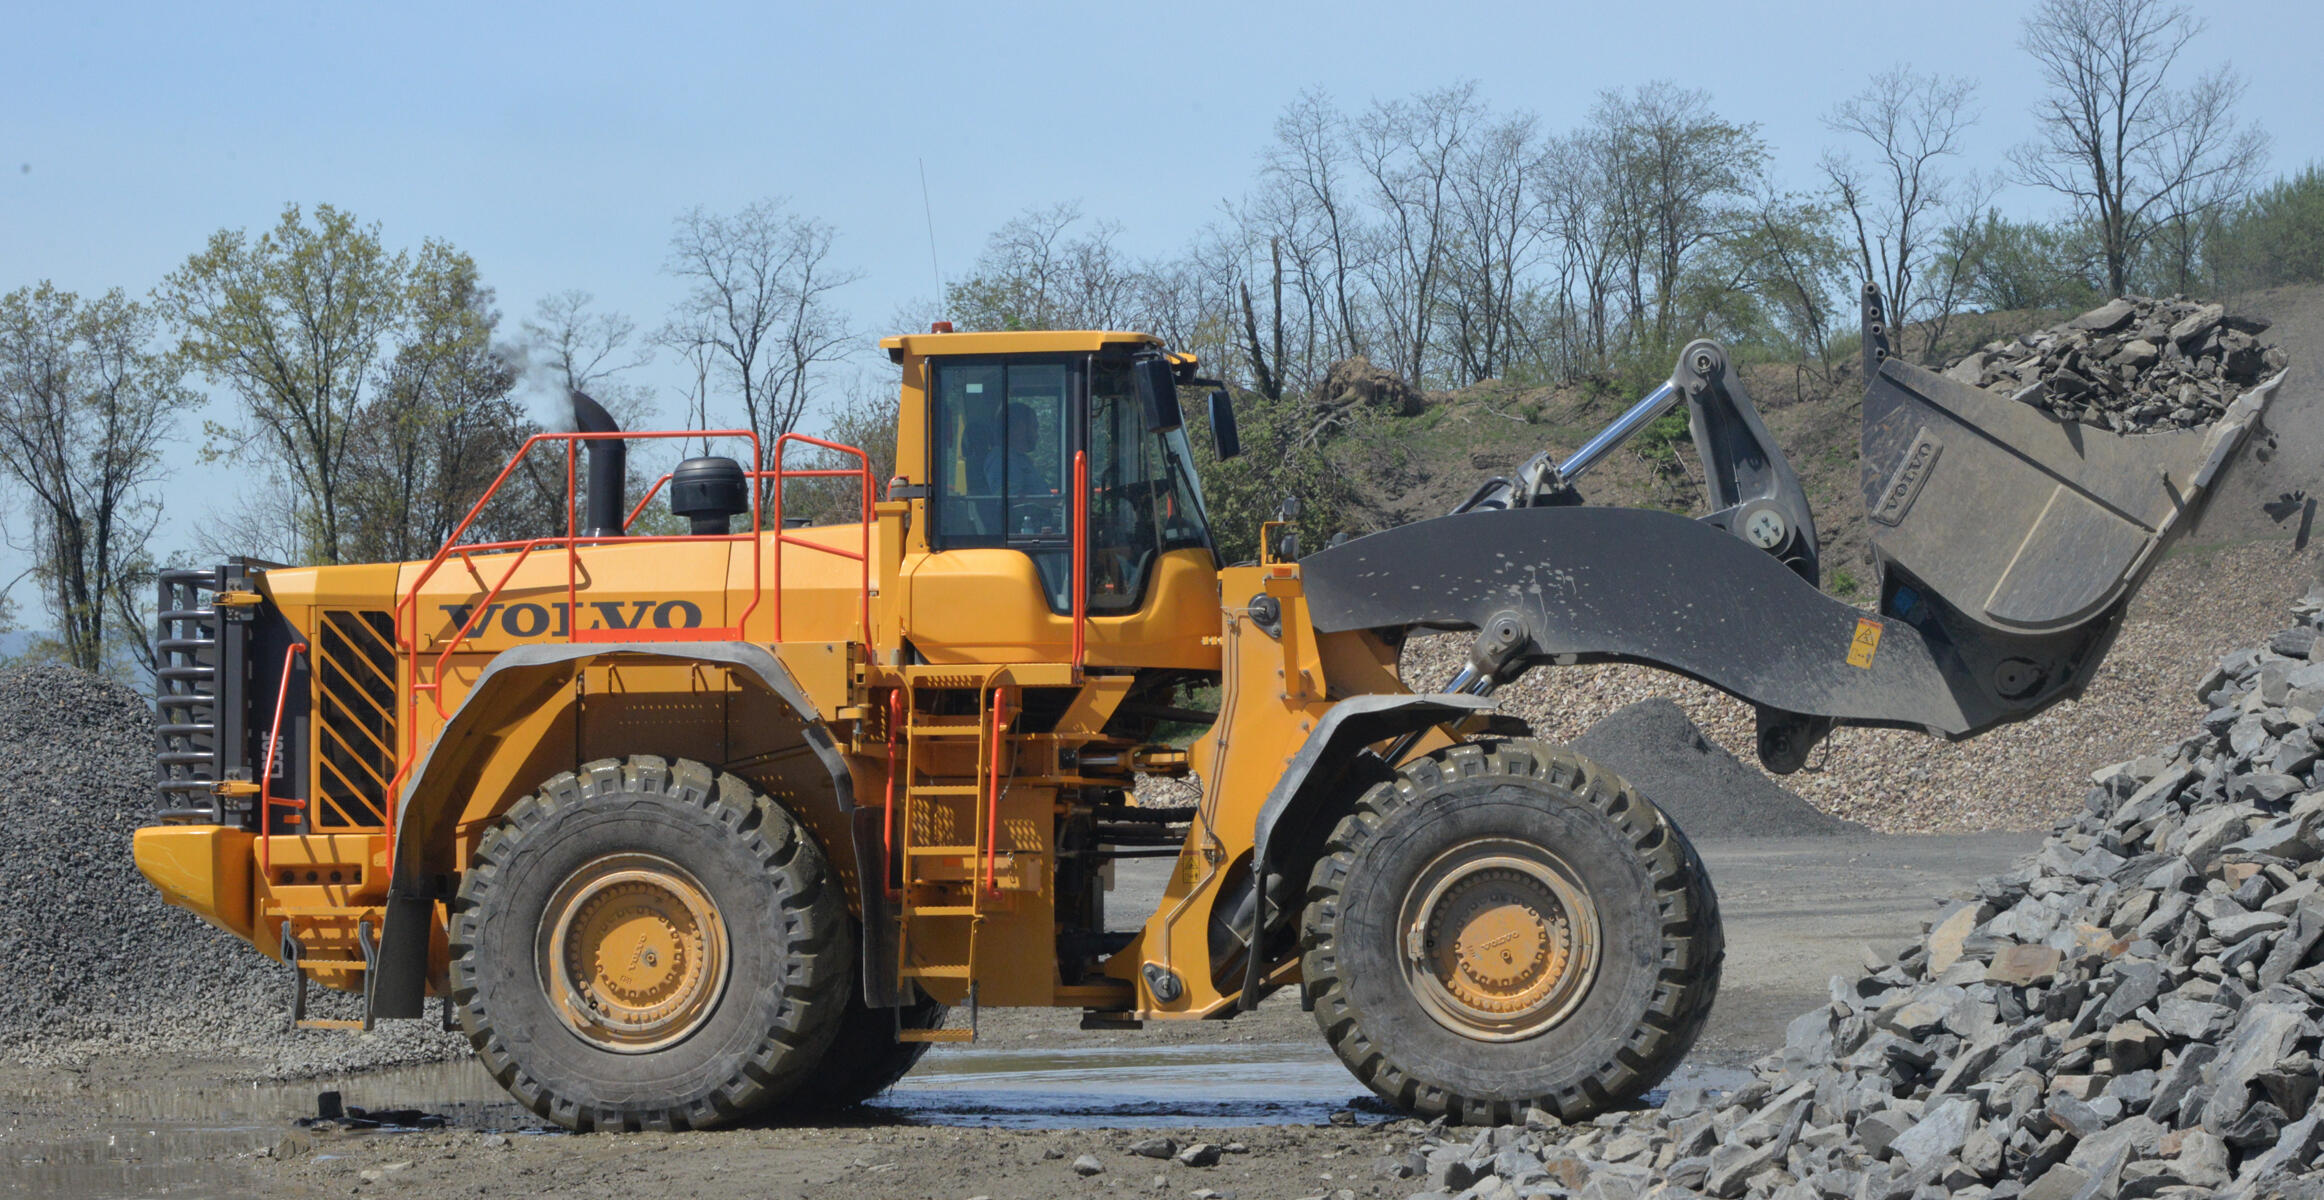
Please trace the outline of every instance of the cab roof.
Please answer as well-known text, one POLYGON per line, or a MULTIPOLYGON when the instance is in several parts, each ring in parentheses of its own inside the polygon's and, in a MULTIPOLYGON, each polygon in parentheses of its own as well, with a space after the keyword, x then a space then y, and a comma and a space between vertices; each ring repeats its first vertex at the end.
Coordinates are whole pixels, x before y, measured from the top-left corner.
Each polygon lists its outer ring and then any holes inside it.
POLYGON ((1151 334, 1122 331, 1016 331, 1008 332, 943 332, 897 335, 884 338, 880 343, 893 361, 900 362, 906 357, 1059 353, 1095 353, 1110 349, 1127 351, 1162 347, 1162 339, 1151 334))

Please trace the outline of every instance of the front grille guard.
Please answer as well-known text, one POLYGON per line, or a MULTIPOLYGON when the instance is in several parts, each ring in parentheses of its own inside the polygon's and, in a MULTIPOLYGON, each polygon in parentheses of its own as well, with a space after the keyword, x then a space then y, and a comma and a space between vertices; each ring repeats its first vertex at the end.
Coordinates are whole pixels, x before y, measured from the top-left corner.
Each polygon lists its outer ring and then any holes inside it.
POLYGON ((166 824, 255 824, 252 799, 220 787, 224 782, 253 782, 247 721, 249 622, 235 609, 219 609, 212 601, 217 593, 250 590, 249 572, 260 564, 234 558, 213 569, 174 569, 160 572, 158 588, 155 688, 158 820, 166 824))

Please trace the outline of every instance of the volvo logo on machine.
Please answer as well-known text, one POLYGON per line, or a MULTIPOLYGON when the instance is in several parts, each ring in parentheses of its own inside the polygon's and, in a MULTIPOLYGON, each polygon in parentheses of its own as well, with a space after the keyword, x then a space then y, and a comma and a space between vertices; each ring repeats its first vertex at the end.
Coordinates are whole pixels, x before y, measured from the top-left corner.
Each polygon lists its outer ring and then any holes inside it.
MULTIPOLYGON (((472 638, 496 632, 516 640, 569 636, 573 629, 570 606, 565 601, 543 602, 492 603, 479 616, 474 604, 446 604, 438 606, 445 615, 447 634, 467 627, 472 638), (473 614, 475 626, 467 626, 473 614)), ((655 601, 647 600, 582 601, 578 606, 584 618, 581 628, 625 630, 644 628, 669 629, 693 629, 702 625, 702 610, 695 602, 679 599, 655 601)))

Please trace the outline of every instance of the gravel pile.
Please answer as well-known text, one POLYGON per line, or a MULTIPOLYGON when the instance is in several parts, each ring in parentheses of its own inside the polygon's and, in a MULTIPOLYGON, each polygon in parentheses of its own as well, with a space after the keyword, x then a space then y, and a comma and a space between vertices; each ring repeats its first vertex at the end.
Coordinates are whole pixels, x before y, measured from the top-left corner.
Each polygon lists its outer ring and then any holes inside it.
POLYGON ((2324 1112, 2315 1111, 2324 1016, 2324 717, 2324 587, 2297 605, 2300 624, 2223 660, 2197 688, 2205 712, 2192 736, 2092 774, 2084 814, 2059 828, 2031 862, 1943 912, 1918 946, 1856 980, 1834 979, 1830 1003, 1795 1020, 1782 1050, 1756 1064, 1757 1079, 1713 1104, 1698 1092, 1674 1093, 1659 1112, 1609 1115, 1584 1130, 1564 1130, 1551 1118, 1450 1140, 1440 1132, 1380 1173, 1425 1182, 1425 1196, 1491 1200, 1522 1195, 1780 1197, 1786 1200, 1939 1196, 2039 1200, 2323 1194, 2324 1112))
MULTIPOLYGON (((2056 705, 2032 718, 1956 743, 1909 731, 1845 728, 1835 731, 1796 774, 1780 777, 1779 785, 1823 811, 1883 833, 1956 833, 2045 829, 2079 808, 2088 763, 2127 759, 2182 730, 2201 711, 2189 697, 2220 655, 2263 639, 2282 622, 2282 596, 2303 594, 2318 579, 2319 554, 2262 543, 2173 556, 2156 568, 2134 598, 2129 618, 2082 699, 2056 705)), ((1571 745, 1606 714, 1654 696, 1667 697, 1711 740, 1728 748, 1756 772, 1754 716, 1750 706, 1690 679, 1646 667, 1620 665, 1535 669, 1493 695, 1502 710, 1527 721, 1542 738, 1571 745)), ((1403 676, 1416 691, 1441 687, 1465 661, 1473 634, 1446 634, 1412 639, 1403 654, 1403 676)))
MULTIPOLYGON (((241 941, 162 901, 133 865, 130 838, 153 810, 153 717, 142 696, 113 681, 64 667, 20 667, 0 672, 0 855, 0 1059, 33 1065, 71 1065, 102 1054, 250 1060, 255 1076, 293 1077, 465 1055, 466 1041, 424 1022, 390 1022, 371 1034, 285 1030, 289 985, 283 969, 241 941)), ((360 1016, 353 998, 326 992, 312 1015, 360 1016)))
POLYGON ((2243 392, 2288 364, 2285 352, 2257 338, 2270 327, 2267 320, 2228 313, 2223 306, 2186 300, 2127 297, 2112 301, 2059 326, 1987 344, 1946 368, 1946 377, 2037 406, 2057 418, 2126 433, 2198 427, 2212 422, 2243 392))
POLYGON ((1864 833, 1862 826, 1827 815, 1706 737, 1679 705, 1659 697, 1629 705, 1601 719, 1571 745, 1574 750, 1621 775, 1695 838, 1792 837, 1864 833))

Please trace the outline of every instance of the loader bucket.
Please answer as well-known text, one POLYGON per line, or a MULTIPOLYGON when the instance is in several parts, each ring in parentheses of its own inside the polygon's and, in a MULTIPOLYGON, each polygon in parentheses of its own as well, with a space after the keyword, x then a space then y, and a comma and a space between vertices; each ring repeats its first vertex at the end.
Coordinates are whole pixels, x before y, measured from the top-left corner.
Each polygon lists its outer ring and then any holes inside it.
POLYGON ((2161 549, 2201 509, 2219 472, 2251 430, 2282 378, 2281 373, 2245 393, 2209 428, 2127 435, 2057 420, 2040 410, 1890 358, 1880 363, 1864 394, 1862 484, 1872 548, 1884 578, 1884 612, 1900 586, 1942 598, 1959 616, 2000 634, 2048 634, 2075 628, 2106 614, 2134 589, 2161 549))

